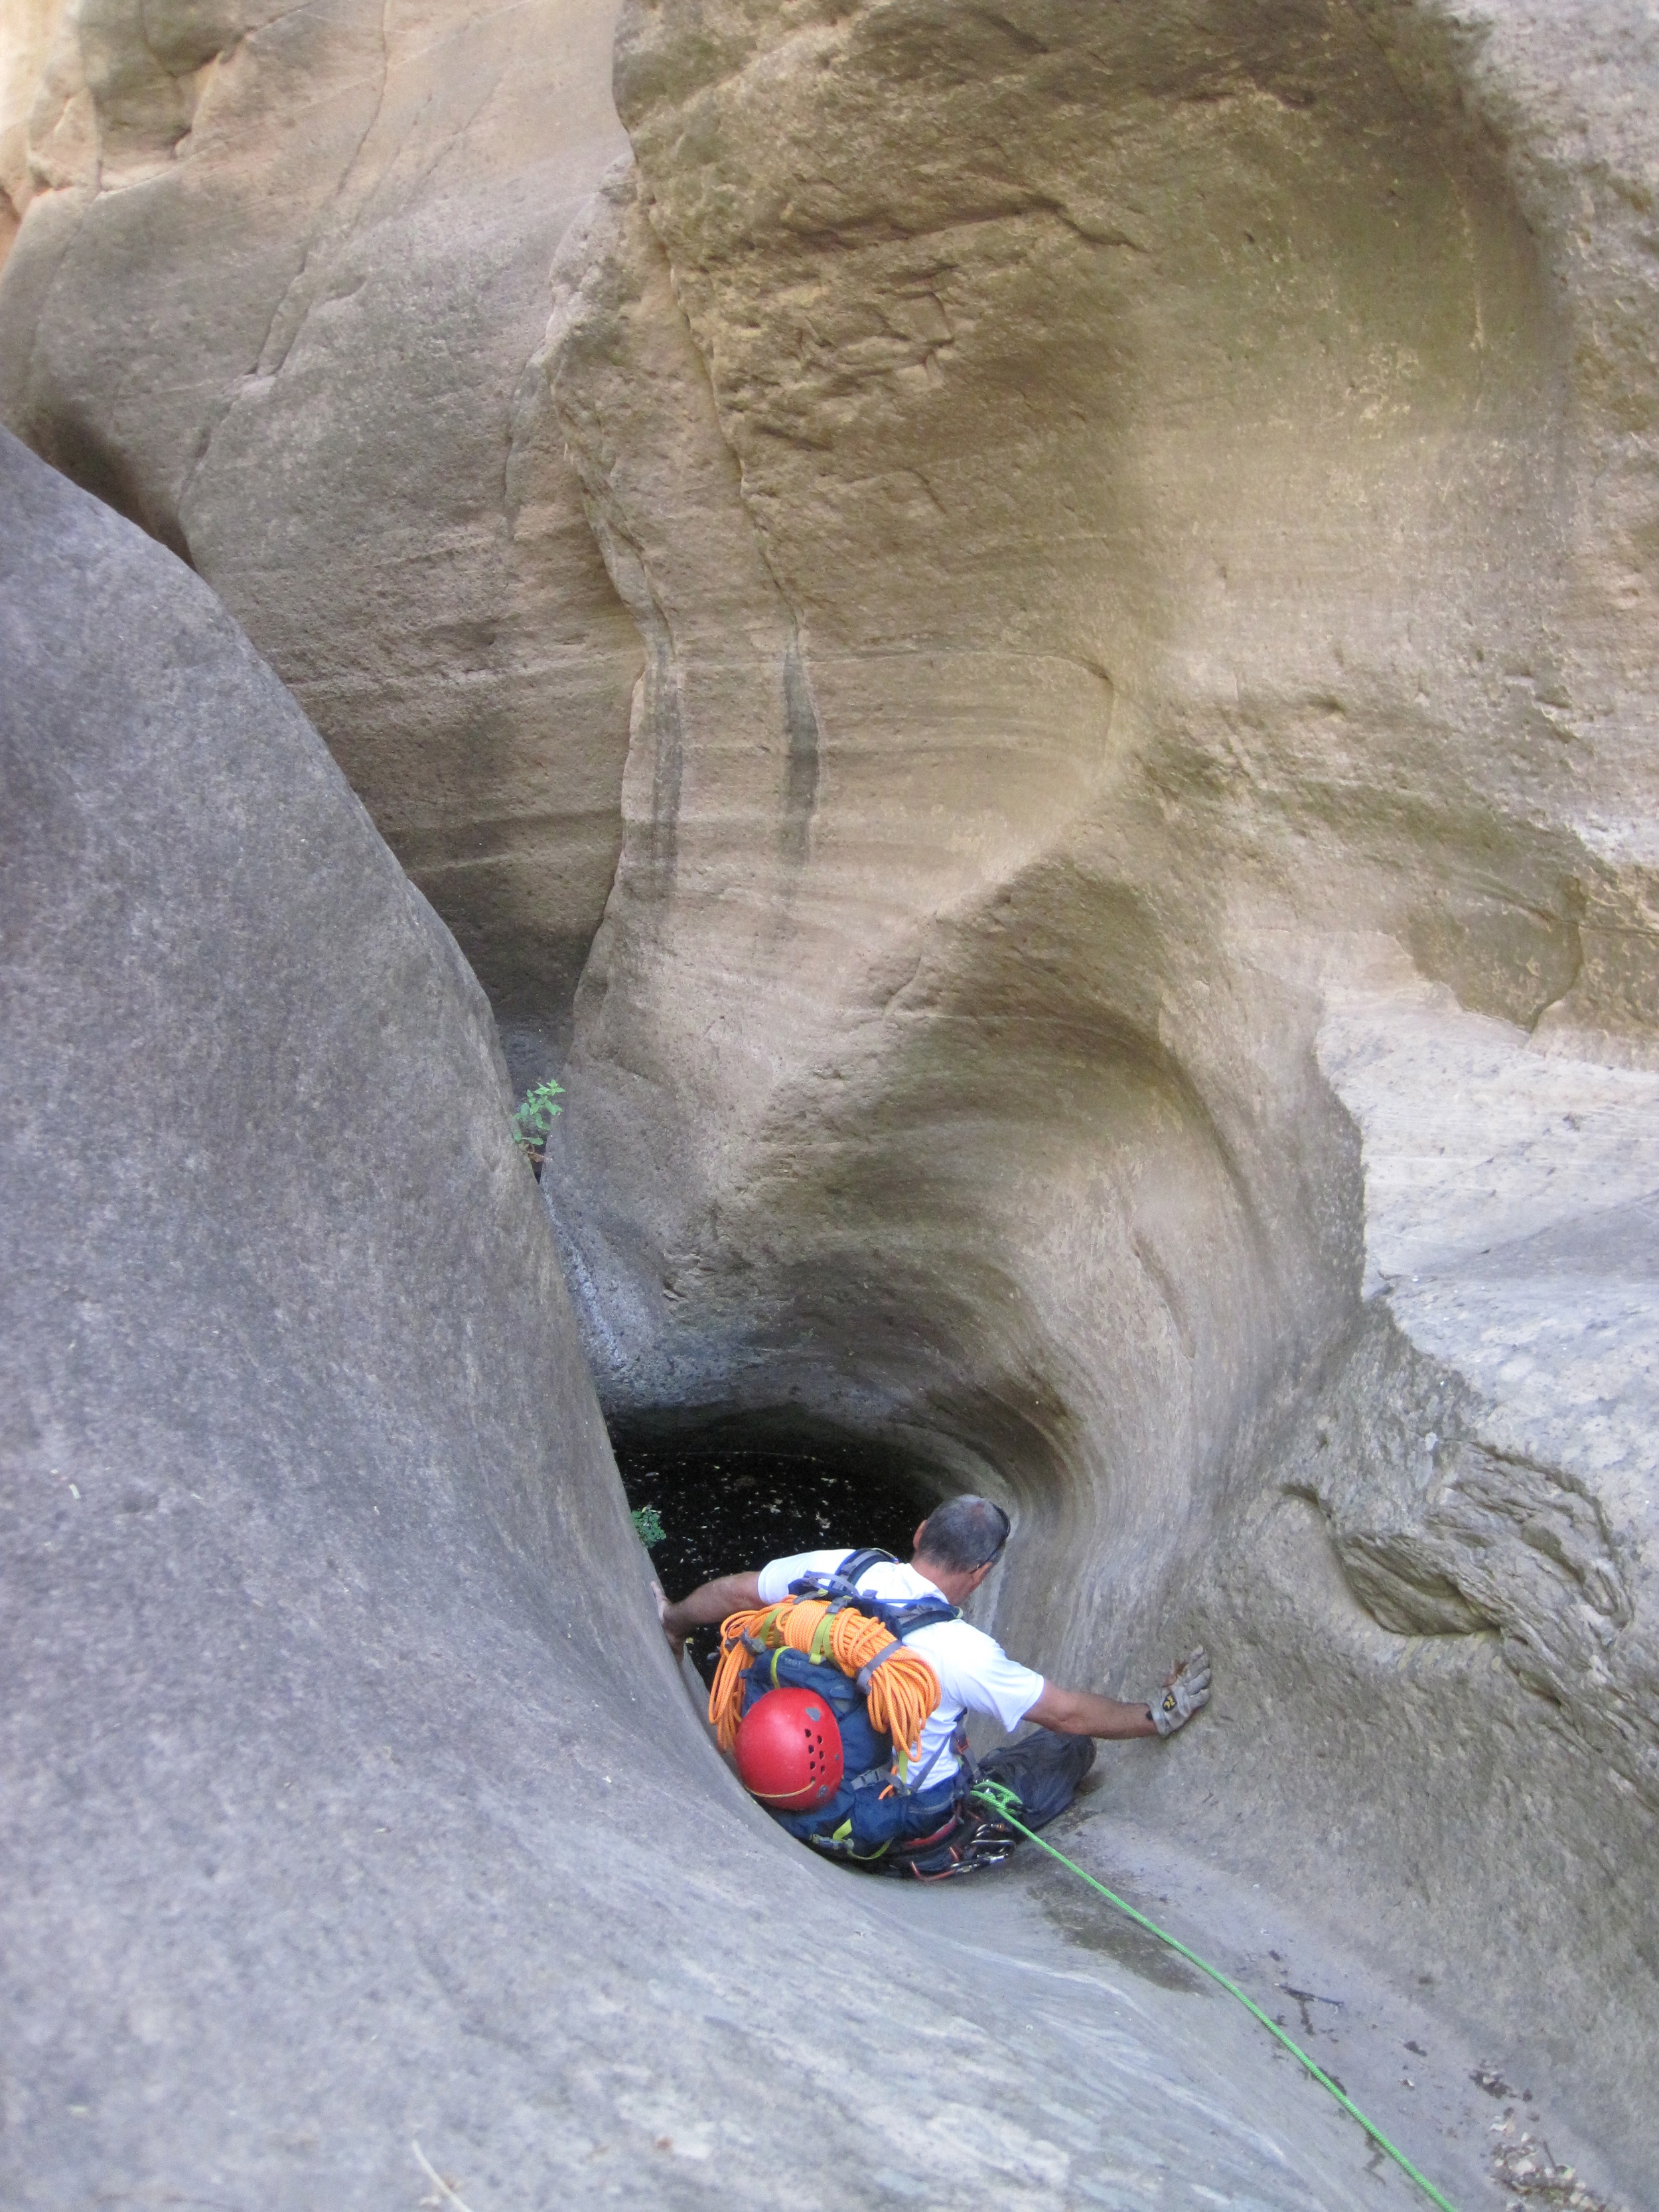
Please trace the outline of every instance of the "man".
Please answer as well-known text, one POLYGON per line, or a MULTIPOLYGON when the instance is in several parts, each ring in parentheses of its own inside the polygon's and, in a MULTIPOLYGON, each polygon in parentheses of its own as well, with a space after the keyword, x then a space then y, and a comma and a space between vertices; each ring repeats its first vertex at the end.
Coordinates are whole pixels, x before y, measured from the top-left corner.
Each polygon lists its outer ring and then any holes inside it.
MULTIPOLYGON (((1156 1704, 1130 1704, 1054 1684, 1008 1658, 994 1639, 960 1618, 942 1617, 907 1631, 904 1646, 928 1662, 940 1682, 940 1701, 924 1728, 911 1768, 918 1785, 898 1797, 870 1786, 887 1774, 854 1778, 823 1814, 782 1816, 782 1824, 805 1839, 855 1858, 882 1856, 925 1875, 959 1871, 1006 1856, 1014 1837, 965 1805, 973 1768, 963 1763, 965 1712, 981 1712, 1010 1731, 1026 1721, 1036 1724, 1030 1735, 989 1756, 979 1771, 1013 1789, 1023 1802, 1024 1825, 1039 1828, 1064 1811, 1096 1757, 1093 1738, 1116 1741, 1172 1734, 1209 1700, 1211 1668, 1200 1648, 1170 1675, 1156 1704)), ((916 1530, 909 1565, 883 1559, 864 1566, 853 1581, 859 1595, 898 1606, 928 1599, 959 1608, 980 1586, 1002 1556, 1011 1525, 1001 1508, 982 1498, 962 1495, 939 1506, 916 1530)), ((773 1560, 756 1573, 730 1575, 703 1584, 676 1604, 661 1603, 663 1627, 678 1658, 691 1629, 783 1601, 804 1577, 826 1583, 854 1553, 827 1549, 773 1560)))

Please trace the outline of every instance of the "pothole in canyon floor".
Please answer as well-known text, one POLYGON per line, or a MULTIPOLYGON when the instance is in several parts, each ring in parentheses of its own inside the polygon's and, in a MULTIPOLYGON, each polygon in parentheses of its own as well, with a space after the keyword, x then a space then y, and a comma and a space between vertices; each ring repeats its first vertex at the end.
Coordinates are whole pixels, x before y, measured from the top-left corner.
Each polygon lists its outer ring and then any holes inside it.
MULTIPOLYGON (((650 1544, 652 1562, 670 1599, 679 1599, 703 1581, 722 1574, 758 1568, 770 1559, 830 1547, 877 1546, 908 1559, 915 1531, 942 1493, 899 1455, 884 1446, 806 1439, 731 1427, 678 1435, 633 1429, 613 1437, 615 1454, 630 1509, 657 1515, 663 1534, 650 1544)), ((718 1631, 696 1632, 688 1647, 700 1674, 712 1679, 718 1631)))

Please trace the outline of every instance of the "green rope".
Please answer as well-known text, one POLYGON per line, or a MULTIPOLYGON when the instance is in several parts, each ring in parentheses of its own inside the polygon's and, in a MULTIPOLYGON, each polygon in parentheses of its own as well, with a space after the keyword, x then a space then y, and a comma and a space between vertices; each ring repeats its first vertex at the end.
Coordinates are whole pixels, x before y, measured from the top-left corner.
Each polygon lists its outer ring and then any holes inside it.
POLYGON ((1276 2039, 1359 2124, 1375 2142, 1443 2212, 1456 2212, 1447 2198, 1413 2165, 1285 2031, 1231 1979, 1103 1885, 1023 1823, 1016 1815, 1023 1802, 1014 1791, 996 1782, 985 1782, 970 1795, 999 1820, 1007 1824, 1061 1863, 1123 1913, 1227 1990, 1276 2039))

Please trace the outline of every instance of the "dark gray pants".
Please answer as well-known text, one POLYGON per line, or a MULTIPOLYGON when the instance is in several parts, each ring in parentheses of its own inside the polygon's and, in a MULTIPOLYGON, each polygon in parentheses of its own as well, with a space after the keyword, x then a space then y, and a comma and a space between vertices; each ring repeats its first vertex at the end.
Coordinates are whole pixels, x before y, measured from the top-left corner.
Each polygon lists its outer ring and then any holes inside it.
POLYGON ((1079 1784, 1093 1765, 1097 1746, 1091 1737, 1060 1734, 1038 1726, 1017 1741, 994 1751, 980 1763, 983 1775, 1013 1790, 1022 1801, 1021 1821, 1030 1829, 1040 1829, 1069 1807, 1079 1784))

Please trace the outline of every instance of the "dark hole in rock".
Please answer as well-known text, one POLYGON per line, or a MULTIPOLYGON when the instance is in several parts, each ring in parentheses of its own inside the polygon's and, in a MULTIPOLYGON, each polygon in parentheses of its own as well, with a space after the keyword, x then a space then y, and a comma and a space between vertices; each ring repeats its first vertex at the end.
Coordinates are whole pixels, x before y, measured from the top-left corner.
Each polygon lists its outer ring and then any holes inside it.
MULTIPOLYGON (((630 1509, 655 1509, 664 1533, 650 1549, 657 1576, 672 1600, 718 1575, 758 1568, 770 1559, 812 1549, 873 1544, 907 1559, 915 1528, 947 1487, 892 1446, 809 1434, 761 1420, 675 1430, 631 1425, 612 1435, 613 1448, 630 1509)), ((719 1632, 710 1629, 694 1635, 690 1648, 699 1673, 711 1679, 719 1632)))

